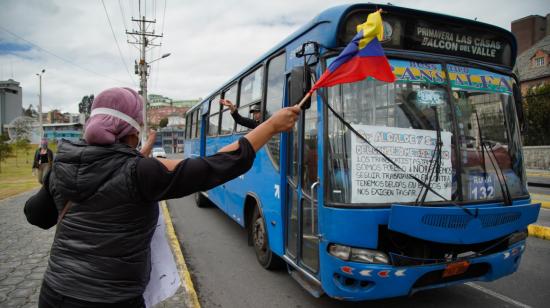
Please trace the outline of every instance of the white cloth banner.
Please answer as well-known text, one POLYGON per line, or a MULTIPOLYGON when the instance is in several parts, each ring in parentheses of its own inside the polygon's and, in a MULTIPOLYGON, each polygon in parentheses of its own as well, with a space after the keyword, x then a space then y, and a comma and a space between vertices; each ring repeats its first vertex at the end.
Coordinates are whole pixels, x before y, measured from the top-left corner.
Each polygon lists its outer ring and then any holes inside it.
POLYGON ((157 225, 151 243, 151 267, 150 280, 143 295, 147 307, 151 307, 168 298, 174 295, 181 283, 177 267, 166 234, 166 227, 162 209, 159 204, 159 215, 157 225))
MULTIPOLYGON (((388 203, 413 202, 419 194, 421 186, 406 174, 413 175, 427 183, 431 160, 433 155, 436 142, 437 131, 378 126, 362 125, 352 125, 356 130, 366 137, 368 141, 404 169, 406 173, 400 170, 390 163, 370 146, 353 134, 351 138, 351 185, 352 191, 351 198, 353 203, 388 203)), ((452 132, 441 131, 442 147, 439 181, 435 181, 435 172, 432 178, 431 185, 432 189, 447 199, 451 199, 452 187, 451 142, 452 132)), ((442 199, 429 191, 425 201, 442 201, 442 199)))

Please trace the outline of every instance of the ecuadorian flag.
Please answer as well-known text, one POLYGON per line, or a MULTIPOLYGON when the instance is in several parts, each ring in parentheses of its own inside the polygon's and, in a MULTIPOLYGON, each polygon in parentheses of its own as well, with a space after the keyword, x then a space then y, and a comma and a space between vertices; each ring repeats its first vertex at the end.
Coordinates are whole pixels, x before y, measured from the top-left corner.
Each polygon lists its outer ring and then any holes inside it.
POLYGON ((332 86, 337 84, 355 82, 370 77, 387 82, 394 82, 395 78, 387 59, 381 46, 380 41, 383 37, 383 26, 380 11, 369 14, 366 22, 357 26, 357 34, 341 53, 327 69, 308 93, 312 94, 317 88, 332 86))

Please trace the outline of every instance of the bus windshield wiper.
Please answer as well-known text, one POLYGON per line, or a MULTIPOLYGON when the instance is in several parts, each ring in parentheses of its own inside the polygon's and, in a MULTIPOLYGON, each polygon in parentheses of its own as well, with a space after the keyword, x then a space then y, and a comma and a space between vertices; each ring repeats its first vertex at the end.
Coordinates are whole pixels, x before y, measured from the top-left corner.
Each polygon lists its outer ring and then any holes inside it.
POLYGON ((487 182, 487 176, 488 176, 485 159, 485 152, 484 141, 481 127, 478 115, 477 110, 475 110, 476 119, 478 130, 479 140, 481 153, 482 157, 481 158, 482 162, 481 162, 483 170, 484 182, 487 182))
MULTIPOLYGON (((436 106, 431 106, 434 113, 436 133, 436 141, 433 154, 429 164, 428 172, 428 181, 427 186, 431 189, 431 185, 433 176, 435 171, 435 181, 438 182, 441 170, 442 148, 441 128, 439 122, 438 112, 436 106)), ((417 204, 423 205, 425 201, 429 190, 428 188, 424 189, 424 186, 422 186, 415 202, 417 204)))
POLYGON ((484 140, 481 126, 479 120, 478 114, 476 109, 475 113, 477 121, 479 138, 480 143, 482 152, 482 162, 484 170, 484 182, 488 181, 487 180, 487 172, 485 164, 485 151, 493 167, 499 184, 504 201, 505 205, 512 205, 512 200, 508 185, 506 179, 502 170, 499 164, 493 149, 488 142, 484 140), (489 153, 489 149, 492 155, 492 157, 489 153))

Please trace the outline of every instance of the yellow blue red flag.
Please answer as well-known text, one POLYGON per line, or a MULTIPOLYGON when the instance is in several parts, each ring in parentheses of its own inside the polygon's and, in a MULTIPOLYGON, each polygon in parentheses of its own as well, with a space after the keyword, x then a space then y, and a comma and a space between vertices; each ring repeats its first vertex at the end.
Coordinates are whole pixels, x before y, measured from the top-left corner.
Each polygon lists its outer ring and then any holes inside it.
POLYGON ((357 26, 357 34, 334 61, 329 66, 309 92, 310 94, 318 88, 332 86, 337 84, 354 82, 370 77, 387 82, 394 82, 395 78, 384 52, 380 42, 383 37, 383 26, 380 11, 377 11, 368 15, 366 22, 357 26))

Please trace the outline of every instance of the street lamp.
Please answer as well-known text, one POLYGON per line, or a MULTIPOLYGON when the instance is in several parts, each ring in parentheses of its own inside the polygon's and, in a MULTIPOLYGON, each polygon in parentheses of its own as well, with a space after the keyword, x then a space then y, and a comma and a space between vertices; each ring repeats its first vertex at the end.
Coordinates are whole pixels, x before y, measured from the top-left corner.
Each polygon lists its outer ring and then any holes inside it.
POLYGON ((39 98, 38 111, 40 130, 40 138, 43 138, 44 136, 43 124, 42 115, 42 76, 45 72, 45 68, 44 70, 43 68, 41 72, 36 74, 39 78, 39 98))
POLYGON ((171 53, 165 53, 167 54, 163 54, 160 58, 158 58, 147 63, 150 64, 156 61, 167 57, 171 55, 171 53))
POLYGON ((147 125, 147 107, 148 103, 147 86, 147 70, 149 65, 154 62, 167 57, 171 55, 171 53, 165 53, 161 57, 146 63, 144 60, 140 61, 141 67, 141 83, 142 93, 144 100, 143 108, 143 112, 144 130, 142 136, 142 144, 145 144, 147 137, 148 130, 147 125))

